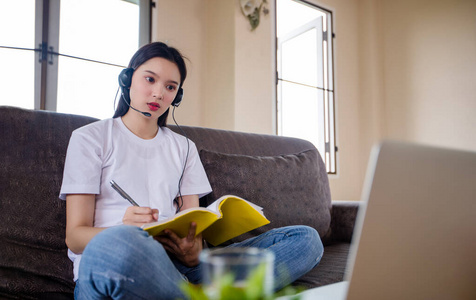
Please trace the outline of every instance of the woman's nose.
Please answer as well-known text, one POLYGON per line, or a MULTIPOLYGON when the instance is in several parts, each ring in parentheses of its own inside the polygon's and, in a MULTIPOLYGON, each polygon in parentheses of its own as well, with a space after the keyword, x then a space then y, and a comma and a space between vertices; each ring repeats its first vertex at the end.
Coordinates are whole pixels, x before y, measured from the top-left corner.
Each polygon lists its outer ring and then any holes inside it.
POLYGON ((158 86, 154 88, 152 92, 153 92, 153 96, 154 98, 163 99, 163 88, 162 88, 159 86, 158 86))

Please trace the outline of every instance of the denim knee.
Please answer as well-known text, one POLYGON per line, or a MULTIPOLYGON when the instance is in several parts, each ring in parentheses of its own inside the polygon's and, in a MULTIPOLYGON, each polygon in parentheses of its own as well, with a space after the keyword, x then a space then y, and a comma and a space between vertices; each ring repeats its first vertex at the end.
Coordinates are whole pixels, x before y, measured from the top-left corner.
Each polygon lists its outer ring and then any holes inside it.
POLYGON ((184 281, 183 275, 175 268, 163 246, 147 233, 138 227, 122 225, 105 229, 94 237, 88 244, 81 259, 77 284, 75 291, 77 295, 82 294, 82 299, 106 299, 122 297, 126 299, 145 299, 184 298, 178 284, 184 281))
POLYGON ((314 268, 320 261, 323 255, 324 251, 324 247, 321 240, 318 232, 314 228, 307 226, 301 225, 296 226, 291 226, 291 229, 297 233, 295 233, 299 238, 295 241, 301 244, 300 247, 303 253, 308 254, 303 256, 308 258, 308 263, 314 268))
POLYGON ((88 248, 94 248, 99 247, 103 249, 106 248, 116 248, 123 244, 130 244, 134 241, 141 237, 146 237, 149 235, 139 227, 126 225, 121 225, 108 228, 102 231, 95 236, 88 244, 85 249, 84 254, 88 252, 88 248))
POLYGON ((138 227, 134 226, 121 225, 108 228, 96 235, 88 244, 83 252, 81 264, 86 260, 91 261, 96 261, 100 259, 108 266, 122 265, 122 268, 126 267, 128 261, 134 261, 130 258, 137 255, 138 249, 144 247, 147 239, 153 239, 147 233, 138 227))

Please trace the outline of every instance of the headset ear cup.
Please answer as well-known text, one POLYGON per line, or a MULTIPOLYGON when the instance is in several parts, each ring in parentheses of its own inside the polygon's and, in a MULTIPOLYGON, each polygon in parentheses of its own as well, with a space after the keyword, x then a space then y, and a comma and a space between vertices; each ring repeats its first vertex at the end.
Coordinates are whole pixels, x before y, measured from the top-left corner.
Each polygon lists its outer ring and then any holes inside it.
POLYGON ((135 70, 131 68, 127 68, 122 70, 118 77, 119 85, 121 89, 121 98, 124 99, 125 103, 130 106, 130 100, 129 91, 130 85, 131 87, 132 75, 134 71, 135 70))
POLYGON ((118 78, 119 84, 122 89, 126 89, 130 88, 132 79, 132 75, 134 71, 135 70, 131 68, 127 68, 122 70, 118 78))
POLYGON ((173 106, 178 107, 180 104, 183 98, 183 88, 179 88, 179 89, 175 98, 172 103, 173 106))

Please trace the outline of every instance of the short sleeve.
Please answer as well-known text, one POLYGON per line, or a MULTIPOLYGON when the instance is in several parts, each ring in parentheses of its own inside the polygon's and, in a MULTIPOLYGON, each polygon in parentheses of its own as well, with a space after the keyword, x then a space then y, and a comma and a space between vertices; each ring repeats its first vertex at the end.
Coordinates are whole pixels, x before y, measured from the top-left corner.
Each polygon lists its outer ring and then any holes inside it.
POLYGON ((99 142, 91 136, 82 132, 74 131, 70 139, 67 151, 63 176, 63 180, 59 198, 65 200, 67 194, 100 194, 102 159, 101 160, 102 152, 99 142))

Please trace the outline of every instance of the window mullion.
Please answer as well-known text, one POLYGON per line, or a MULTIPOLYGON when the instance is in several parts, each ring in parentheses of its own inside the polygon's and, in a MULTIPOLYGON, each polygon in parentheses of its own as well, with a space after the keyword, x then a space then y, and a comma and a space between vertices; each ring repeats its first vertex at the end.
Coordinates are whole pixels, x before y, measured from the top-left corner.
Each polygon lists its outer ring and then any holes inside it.
POLYGON ((323 47, 323 42, 324 38, 323 29, 323 18, 322 17, 315 19, 312 23, 315 30, 316 54, 315 52, 317 65, 316 71, 317 73, 317 86, 323 88, 317 92, 318 96, 316 100, 318 103, 317 108, 318 106, 317 116, 320 121, 319 124, 324 125, 317 129, 318 133, 318 144, 316 146, 323 157, 325 162, 326 144, 326 139, 325 139, 327 127, 326 124, 326 120, 325 89, 326 87, 324 83, 324 70, 323 47))
POLYGON ((152 6, 153 4, 151 0, 139 0, 139 16, 140 14, 139 21, 139 44, 138 46, 140 47, 151 42, 151 26, 152 10, 152 6))
POLYGON ((48 37, 48 60, 43 64, 46 64, 48 70, 47 75, 46 96, 45 103, 45 109, 47 110, 56 111, 57 106, 58 64, 58 55, 52 53, 55 52, 59 52, 60 8, 60 0, 49 0, 49 13, 48 20, 49 18, 48 37))
POLYGON ((39 49, 37 58, 35 58, 35 109, 56 111, 56 106, 57 83, 58 73, 58 56, 51 54, 58 49, 59 41, 59 18, 60 0, 37 0, 36 5, 35 38, 35 43, 39 49))
POLYGON ((48 0, 36 0, 35 3, 35 41, 36 49, 38 49, 38 55, 35 55, 34 68, 35 75, 34 90, 34 109, 44 109, 44 103, 45 95, 43 95, 45 89, 41 87, 46 84, 44 77, 42 75, 43 57, 41 49, 43 44, 43 23, 49 23, 44 19, 48 17, 43 15, 44 8, 44 2, 48 0))

